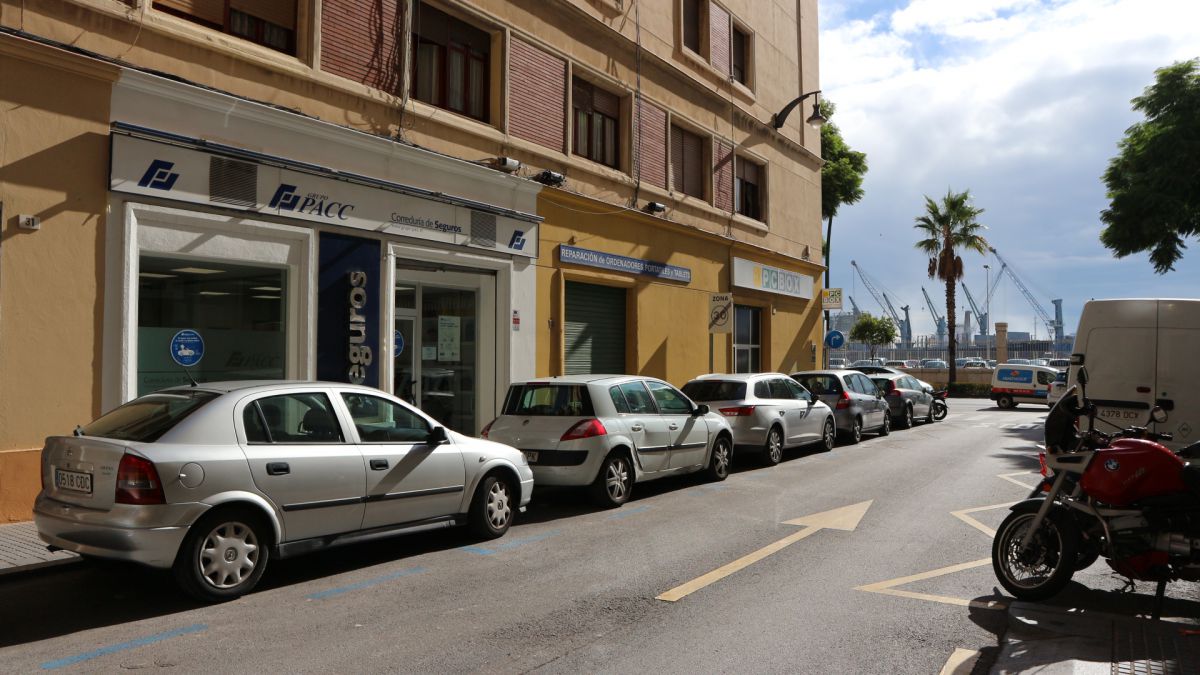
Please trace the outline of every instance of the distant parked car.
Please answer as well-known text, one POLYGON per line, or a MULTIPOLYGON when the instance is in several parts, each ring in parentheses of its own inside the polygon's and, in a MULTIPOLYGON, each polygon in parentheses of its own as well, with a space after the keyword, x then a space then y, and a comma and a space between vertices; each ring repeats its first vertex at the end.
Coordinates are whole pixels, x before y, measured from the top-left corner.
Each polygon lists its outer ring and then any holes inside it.
POLYGON ((889 410, 894 422, 904 429, 912 428, 915 417, 919 417, 930 424, 934 421, 932 408, 933 396, 921 385, 920 381, 909 375, 875 375, 871 378, 880 389, 889 405, 889 410))
POLYGON ((466 523, 485 539, 504 535, 517 511, 530 500, 534 477, 521 454, 513 448, 451 432, 423 412, 376 389, 336 383, 256 381, 213 383, 167 389, 129 401, 68 436, 49 437, 42 453, 42 486, 33 510, 40 537, 50 545, 94 557, 130 561, 173 570, 177 582, 192 595, 207 601, 229 600, 250 591, 261 579, 269 560, 377 537, 466 523))
POLYGON ((923 362, 921 367, 928 369, 948 369, 948 365, 946 361, 937 359, 931 359, 923 362))
POLYGON ((880 358, 870 358, 866 359, 859 359, 850 364, 850 368, 856 368, 866 366, 882 366, 886 365, 884 359, 880 358))
POLYGON ((834 447, 836 427, 832 410, 793 379, 781 373, 731 375, 719 374, 704 375, 685 384, 681 391, 694 401, 706 404, 726 418, 732 430, 736 452, 760 452, 768 466, 780 463, 785 448, 819 442, 827 452, 834 447))
POLYGON ((907 361, 901 360, 890 360, 885 362, 885 366, 893 368, 901 369, 905 369, 910 367, 907 361))
POLYGON ((1004 363, 1011 365, 1031 365, 1032 361, 1028 359, 1016 358, 1010 358, 1004 363))
POLYGON ((882 394, 868 376, 855 370, 814 370, 794 373, 790 376, 833 410, 837 428, 849 443, 858 443, 865 431, 874 431, 883 436, 890 433, 891 421, 887 404, 882 394))
POLYGON ((847 363, 844 358, 830 358, 828 366, 830 368, 842 368, 846 367, 847 363))
POLYGON ((967 369, 989 369, 987 362, 981 359, 968 359, 959 367, 967 369))
POLYGON ((500 415, 480 432, 484 437, 519 448, 524 454, 539 485, 588 486, 594 499, 604 507, 617 507, 629 500, 634 484, 671 475, 704 471, 713 481, 726 479, 733 456, 733 435, 727 419, 704 404, 697 404, 667 382, 648 377, 624 375, 571 375, 512 383, 500 415))
POLYGON ((1060 358, 1056 359, 1049 359, 1048 364, 1049 366, 1057 369, 1064 370, 1068 369, 1070 365, 1069 359, 1063 359, 1060 358))

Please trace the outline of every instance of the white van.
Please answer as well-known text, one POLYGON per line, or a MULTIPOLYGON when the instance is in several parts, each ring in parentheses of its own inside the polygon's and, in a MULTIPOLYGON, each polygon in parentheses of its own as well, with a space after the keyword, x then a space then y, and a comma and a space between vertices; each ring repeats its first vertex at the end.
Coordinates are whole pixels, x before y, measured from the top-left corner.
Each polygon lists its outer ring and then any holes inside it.
POLYGON ((1050 388, 1058 373, 1056 369, 1044 366, 1004 363, 996 366, 993 372, 991 387, 990 399, 996 401, 998 406, 1003 409, 1010 409, 1021 403, 1032 403, 1047 405, 1050 388))
MULTIPOLYGON (((1153 425, 1154 431, 1173 433, 1174 440, 1164 443, 1175 450, 1200 440, 1200 364, 1196 348, 1200 343, 1200 299, 1118 299, 1091 301, 1085 304, 1076 335, 1069 374, 1069 384, 1075 384, 1079 366, 1086 366, 1089 376, 1087 395, 1097 403, 1099 418, 1109 420, 1120 427, 1152 425, 1148 414, 1156 404, 1167 412, 1168 422, 1153 425)), ((1111 432, 1116 429, 1098 422, 1099 430, 1111 432)))

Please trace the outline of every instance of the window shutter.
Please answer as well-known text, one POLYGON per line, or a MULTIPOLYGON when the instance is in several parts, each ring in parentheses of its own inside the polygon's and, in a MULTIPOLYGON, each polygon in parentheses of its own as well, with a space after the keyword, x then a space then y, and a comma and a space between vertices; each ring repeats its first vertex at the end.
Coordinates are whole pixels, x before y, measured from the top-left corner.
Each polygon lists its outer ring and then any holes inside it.
POLYGON ((710 26, 710 61, 714 68, 727 76, 730 72, 731 37, 730 32, 730 14, 718 5, 710 2, 709 6, 710 26))
POLYGON ((703 146, 701 137, 695 134, 683 132, 684 179, 683 184, 685 194, 702 199, 704 198, 704 183, 703 146))
POLYGON ((225 5, 224 0, 155 0, 154 5, 159 8, 171 10, 220 26, 224 26, 225 20, 225 5))
POLYGON ((230 8, 267 21, 291 30, 296 28, 296 0, 230 0, 230 8))
POLYGON ((734 157, 732 145, 718 140, 714 145, 714 161, 713 176, 714 204, 717 208, 728 211, 732 211, 734 207, 733 198, 733 167, 734 157))
POLYGON ((558 151, 565 150, 565 100, 567 83, 565 62, 518 38, 512 38, 509 65, 510 106, 509 117, 509 131, 512 135, 558 151))
POLYGON ((640 179, 663 189, 667 189, 667 157, 666 116, 665 111, 643 100, 639 103, 638 130, 639 137, 635 139, 634 149, 639 155, 640 179))
POLYGON ((592 86, 592 100, 593 110, 616 119, 620 119, 620 100, 619 96, 599 88, 592 86))
POLYGON ((684 143, 683 136, 684 132, 679 127, 671 126, 671 168, 672 190, 677 191, 683 191, 685 183, 684 174, 684 143))

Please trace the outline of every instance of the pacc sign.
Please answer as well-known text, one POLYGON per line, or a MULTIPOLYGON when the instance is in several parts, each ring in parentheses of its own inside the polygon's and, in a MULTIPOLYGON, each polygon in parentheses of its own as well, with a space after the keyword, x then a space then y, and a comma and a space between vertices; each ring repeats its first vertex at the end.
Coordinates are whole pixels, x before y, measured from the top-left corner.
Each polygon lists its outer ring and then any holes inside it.
POLYGON ((349 367, 346 375, 351 383, 362 384, 367 378, 367 368, 373 363, 373 353, 371 347, 365 344, 367 337, 367 321, 363 311, 367 304, 368 296, 366 287, 368 275, 361 271, 354 271, 349 274, 350 289, 348 298, 349 310, 349 323, 348 330, 349 336, 348 353, 349 367))

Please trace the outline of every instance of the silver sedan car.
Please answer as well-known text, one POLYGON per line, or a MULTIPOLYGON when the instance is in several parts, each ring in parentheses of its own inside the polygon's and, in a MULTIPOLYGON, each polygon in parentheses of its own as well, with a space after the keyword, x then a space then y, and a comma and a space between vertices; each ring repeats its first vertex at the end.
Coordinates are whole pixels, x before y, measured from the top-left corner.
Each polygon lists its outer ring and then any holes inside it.
POLYGON ((480 537, 501 537, 530 498, 534 477, 522 454, 511 447, 451 432, 418 409, 372 388, 334 383, 276 381, 212 383, 167 389, 134 400, 77 429, 74 436, 48 438, 41 457, 42 490, 35 502, 34 517, 40 536, 50 546, 92 556, 170 568, 183 589, 206 602, 232 599, 254 588, 269 560, 383 536, 469 524, 480 537))
POLYGON ((798 383, 782 373, 759 373, 755 374, 716 374, 704 375, 685 384, 682 391, 692 400, 707 404, 726 418, 733 430, 735 446, 738 451, 760 452, 765 463, 775 465, 781 462, 785 448, 819 442, 826 451, 834 448, 836 428, 832 410, 798 383))

